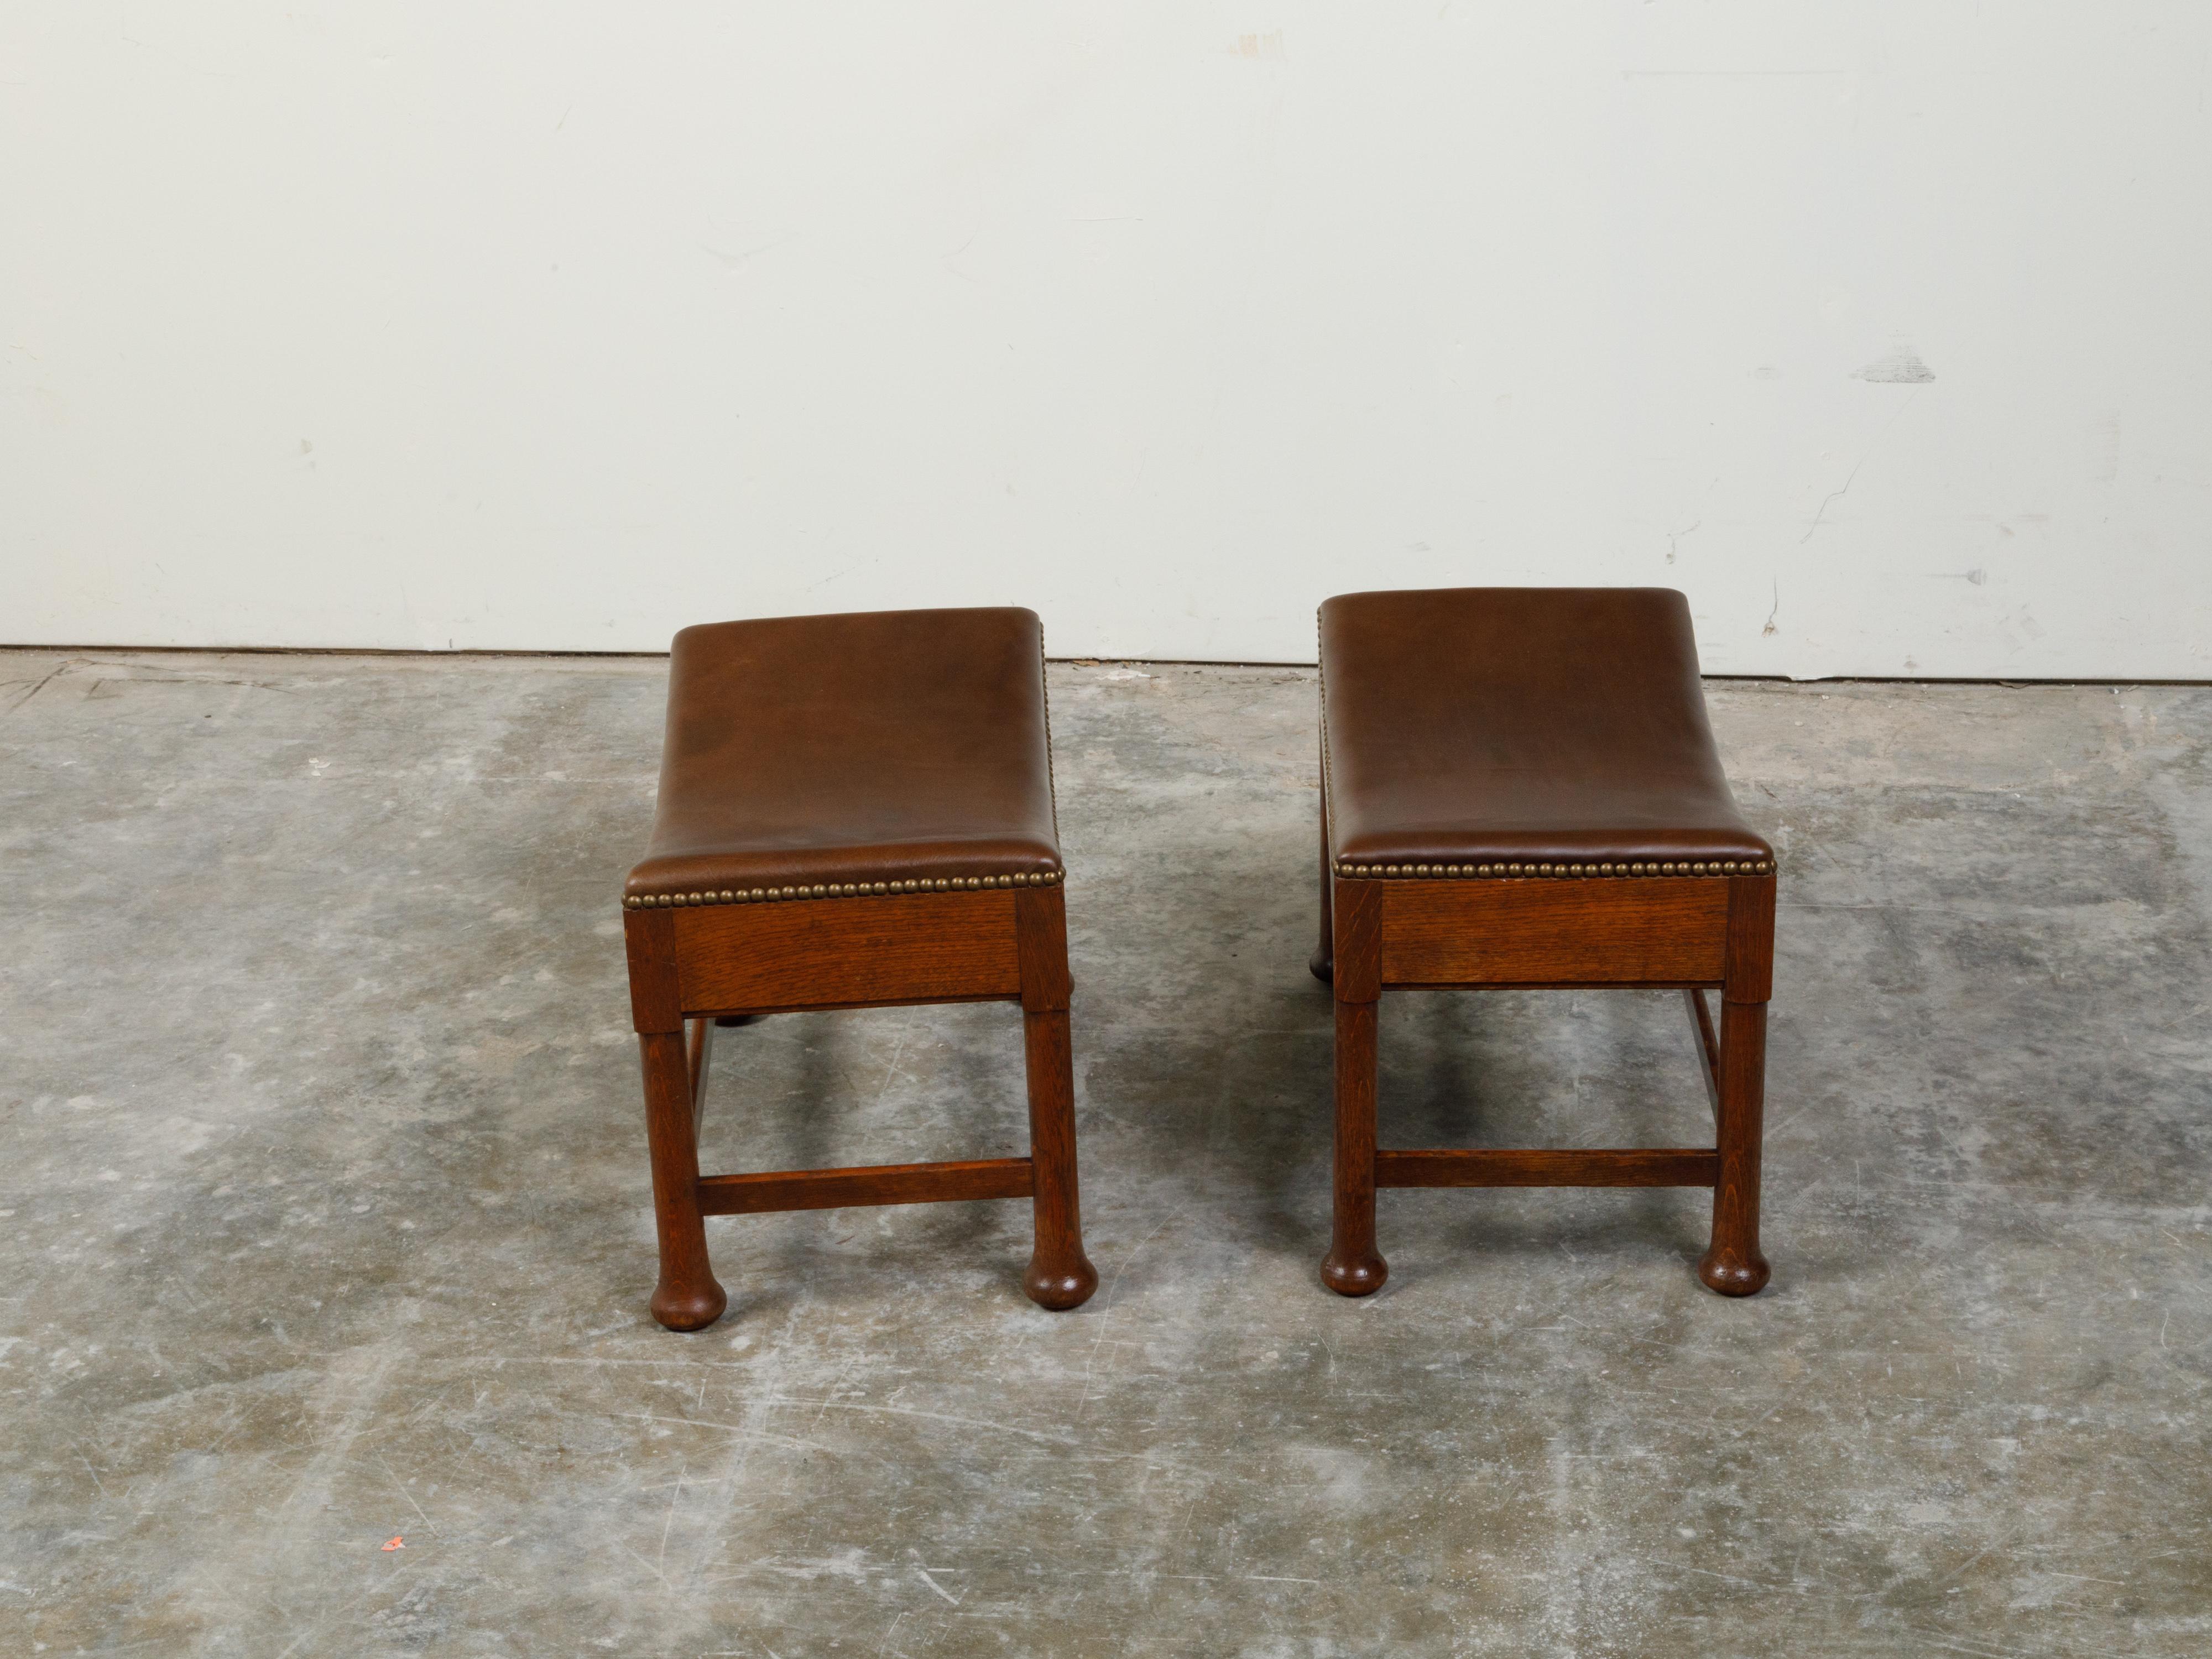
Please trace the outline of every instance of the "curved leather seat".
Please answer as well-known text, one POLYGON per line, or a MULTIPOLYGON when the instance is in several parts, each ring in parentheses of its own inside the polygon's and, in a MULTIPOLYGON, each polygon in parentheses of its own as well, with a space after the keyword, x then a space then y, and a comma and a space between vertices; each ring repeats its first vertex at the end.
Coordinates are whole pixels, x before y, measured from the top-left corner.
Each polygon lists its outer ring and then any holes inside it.
POLYGON ((863 613, 734 622, 689 627, 674 637, 660 789, 647 856, 629 876, 626 904, 719 903, 931 888, 1055 884, 1063 876, 1053 801, 1040 620, 1028 609, 996 608, 863 613))
POLYGON ((1320 610, 1324 778, 1332 863, 1343 875, 1419 875, 1528 873, 1580 873, 1589 866, 1632 866, 1604 873, 1660 873, 1650 866, 1768 864, 1773 850, 1739 815, 1707 725, 1688 603, 1673 589, 1475 588, 1358 593, 1329 599, 1320 610))

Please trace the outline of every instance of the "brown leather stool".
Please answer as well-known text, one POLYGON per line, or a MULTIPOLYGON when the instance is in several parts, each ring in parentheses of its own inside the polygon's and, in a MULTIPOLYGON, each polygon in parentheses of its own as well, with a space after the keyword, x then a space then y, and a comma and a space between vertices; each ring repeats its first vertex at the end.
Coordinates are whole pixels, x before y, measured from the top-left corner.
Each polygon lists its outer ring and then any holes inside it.
POLYGON ((640 1036, 661 1262, 651 1310, 664 1326, 688 1331, 711 1324, 726 1306, 707 1254, 702 1216, 877 1204, 1031 1197, 1036 1243, 1024 1285, 1033 1300, 1055 1310, 1080 1305, 1097 1283, 1081 1243, 1076 1171, 1068 973, 1040 622, 1026 609, 978 609, 799 617, 691 627, 675 636, 660 788, 647 855, 629 874, 623 905, 635 1026, 640 1036), (1025 1158, 701 1177, 696 1139, 716 1020, 775 1012, 976 1000, 1018 1000, 1024 1009, 1031 1149, 1025 1158))
POLYGON ((1705 1285, 1728 1296, 1757 1293, 1770 1276, 1757 1240, 1765 1020, 1771 987, 1776 867, 1771 848, 1737 813, 1706 720, 1689 609, 1681 594, 1664 589, 1467 589, 1352 594, 1328 599, 1320 611, 1322 708, 1322 942, 1313 971, 1333 982, 1335 1002, 1334 1214, 1323 1282, 1347 1297, 1378 1290, 1388 1269, 1374 1243, 1377 1187, 1710 1186, 1716 1191, 1711 1238, 1698 1270, 1705 1285), (1716 1148, 1619 1150, 1376 1150, 1376 1004, 1385 987, 1680 988, 1686 994, 1716 1117, 1716 1148), (1703 993, 1724 995, 1717 1039, 1703 993))

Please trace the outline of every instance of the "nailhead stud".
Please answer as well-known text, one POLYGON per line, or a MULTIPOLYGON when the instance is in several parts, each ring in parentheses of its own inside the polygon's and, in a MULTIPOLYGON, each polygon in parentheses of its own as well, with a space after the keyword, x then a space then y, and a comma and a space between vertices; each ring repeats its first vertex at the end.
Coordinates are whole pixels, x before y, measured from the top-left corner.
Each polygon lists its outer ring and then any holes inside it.
MULTIPOLYGON (((1736 860, 1443 864, 1369 864, 1333 860, 1328 867, 1334 876, 1346 878, 1423 878, 1772 875, 1779 868, 1777 860, 1736 860)), ((1065 882, 1066 872, 1048 870, 963 877, 902 878, 897 880, 623 896, 625 910, 764 902, 780 899, 970 890, 1056 885, 1065 882)))

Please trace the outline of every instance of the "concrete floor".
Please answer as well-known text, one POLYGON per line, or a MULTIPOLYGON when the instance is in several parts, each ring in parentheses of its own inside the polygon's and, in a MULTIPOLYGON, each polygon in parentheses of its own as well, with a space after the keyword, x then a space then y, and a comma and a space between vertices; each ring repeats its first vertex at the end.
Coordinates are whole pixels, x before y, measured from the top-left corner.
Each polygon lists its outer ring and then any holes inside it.
MULTIPOLYGON (((7 921, 0 958, 0 1652, 186 1654, 1527 1656, 2201 1655, 2212 1650, 2211 1220, 2211 689, 1715 685, 1714 718, 1743 803, 1784 851, 1767 1141, 1769 1291, 1729 1304, 1695 1282, 1705 1206, 1695 1192, 1386 1194, 1387 1291, 1364 1304, 1325 1293, 1329 1003, 1309 976, 1315 789, 1311 672, 1055 665, 1051 673, 1073 954, 1084 1206, 1100 1293, 1064 1316, 1023 1299, 1026 1205, 967 1205, 710 1221, 730 1313, 689 1339, 649 1322, 653 1232, 615 896, 648 822, 665 671, 659 662, 0 653, 0 827, 7 921)), ((1705 1125, 1687 1022, 1671 994, 1407 994, 1384 1004, 1384 1135, 1397 1144, 1683 1142, 1705 1125)), ((1006 1154, 1022 1146, 1018 1015, 965 1007, 785 1018, 724 1035, 706 1158, 724 1170, 1006 1154)))

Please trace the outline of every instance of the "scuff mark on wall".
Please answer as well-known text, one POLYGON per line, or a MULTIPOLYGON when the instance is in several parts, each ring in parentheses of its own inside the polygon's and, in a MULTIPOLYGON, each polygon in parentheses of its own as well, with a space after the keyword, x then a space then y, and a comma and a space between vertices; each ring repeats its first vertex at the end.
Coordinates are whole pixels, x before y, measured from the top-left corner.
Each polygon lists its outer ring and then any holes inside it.
POLYGON ((2120 466, 2121 419, 2118 410, 2111 410, 2100 416, 2090 424, 2092 457, 2087 476, 2092 482, 2109 484, 2117 482, 2120 466))
POLYGON ((1934 381, 1936 377, 1911 346, 1901 343, 1892 352, 1855 372, 1852 377, 1875 383, 1917 385, 1934 381))
POLYGON ((1808 542, 1820 526, 1828 507, 1848 493, 1865 461, 1894 426, 1917 395, 1917 391, 1903 401, 1854 465, 1841 486, 1823 499, 1799 544, 1808 542))
POLYGON ((721 264, 725 268, 733 271, 742 270, 756 258, 792 239, 787 236, 775 239, 740 252, 726 252, 702 241, 695 243, 696 246, 721 264))

